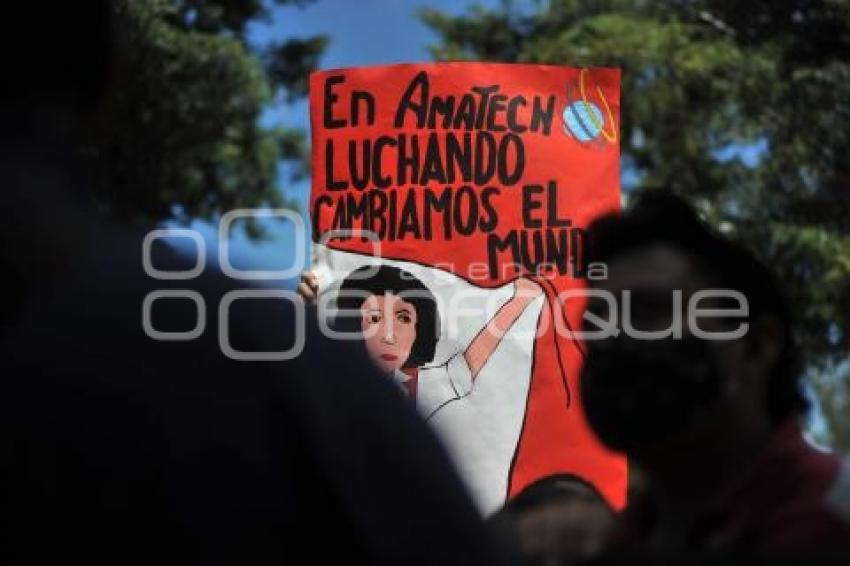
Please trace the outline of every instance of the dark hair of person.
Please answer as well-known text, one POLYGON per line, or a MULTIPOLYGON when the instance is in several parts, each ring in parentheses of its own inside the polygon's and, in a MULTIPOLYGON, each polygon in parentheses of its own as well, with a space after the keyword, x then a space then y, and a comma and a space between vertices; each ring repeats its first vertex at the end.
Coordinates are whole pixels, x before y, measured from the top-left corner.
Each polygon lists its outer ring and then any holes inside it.
POLYGON ((765 317, 773 317, 782 324, 784 338, 781 354, 768 376, 766 406, 771 422, 778 424, 795 414, 805 411, 808 404, 801 391, 799 380, 802 366, 800 350, 793 331, 793 319, 785 296, 776 278, 767 267, 745 248, 719 235, 702 222, 689 204, 666 189, 657 189, 644 192, 630 208, 622 214, 604 216, 592 223, 587 232, 587 261, 592 262, 607 262, 620 255, 652 244, 667 244, 684 252, 699 266, 701 273, 713 286, 740 291, 748 301, 751 327, 765 317))
POLYGON ((597 502, 609 508, 611 507, 604 498, 594 486, 584 479, 576 475, 568 473, 561 473, 543 477, 531 483, 505 504, 503 511, 513 516, 549 503, 560 501, 582 500, 597 502))
MULTIPOLYGON (((402 368, 412 368, 421 366, 433 361, 440 332, 440 323, 435 299, 432 293, 418 278, 406 271, 389 265, 370 266, 366 265, 352 271, 342 283, 337 301, 337 308, 348 310, 359 310, 366 298, 370 295, 394 294, 411 304, 416 309, 416 319, 415 326, 416 336, 409 356, 402 368)), ((348 332, 360 331, 360 321, 353 316, 338 316, 336 320, 337 329, 348 332)))

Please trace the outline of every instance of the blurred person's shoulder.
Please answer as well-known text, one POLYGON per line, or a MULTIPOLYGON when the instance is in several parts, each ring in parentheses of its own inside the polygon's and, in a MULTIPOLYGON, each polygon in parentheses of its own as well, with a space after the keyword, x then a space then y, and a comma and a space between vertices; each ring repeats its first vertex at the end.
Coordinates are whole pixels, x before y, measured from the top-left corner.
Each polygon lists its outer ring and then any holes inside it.
MULTIPOLYGON (((314 548, 317 561, 340 552, 354 558, 367 551, 378 563, 392 555, 407 563, 472 563, 497 559, 469 498, 440 446, 395 387, 371 369, 367 357, 354 344, 333 341, 323 336, 309 311, 297 314, 303 304, 273 296, 232 302, 226 320, 220 317, 222 299, 232 292, 249 290, 244 282, 227 279, 212 267, 192 280, 161 280, 147 274, 142 263, 142 234, 120 229, 94 230, 90 248, 77 250, 69 267, 38 287, 0 343, 5 369, 0 385, 0 434, 22 454, 36 450, 52 463, 34 468, 19 456, 8 462, 3 474, 15 488, 15 503, 4 510, 10 516, 24 509, 34 520, 49 513, 57 518, 37 527, 49 536, 70 523, 84 546, 90 534, 166 517, 183 516, 207 547, 228 550, 251 547, 260 549, 303 548, 318 533, 334 537, 335 545, 314 548), (107 485, 138 518, 120 515, 105 523, 70 516, 107 485), (149 326, 164 332, 187 332, 199 323, 199 308, 205 308, 205 326, 192 340, 161 340, 145 328, 143 308, 151 293, 165 290, 182 292, 151 305, 149 326), (221 351, 223 324, 234 352, 275 352, 303 343, 302 352, 288 360, 237 360, 221 351), (57 497, 43 497, 35 491, 39 482, 52 484, 57 497)), ((196 262, 165 247, 151 259, 158 271, 189 271, 196 262)), ((161 521, 163 533, 147 533, 152 545, 172 534, 170 522, 161 521)), ((133 529, 121 528, 114 540, 135 544, 133 529)), ((25 520, 14 527, 21 533, 30 532, 25 520)))
POLYGON ((777 430, 769 446, 754 460, 741 486, 726 503, 726 511, 732 516, 726 525, 737 525, 739 529, 737 536, 745 546, 764 551, 821 549, 825 552, 835 551, 850 552, 850 460, 816 448, 806 441, 796 420, 792 419, 777 430))
POLYGON ((653 555, 657 553, 693 553, 694 557, 718 555, 731 555, 812 556, 825 559, 835 555, 845 557, 850 551, 850 460, 815 448, 805 440, 796 421, 792 420, 779 428, 768 446, 741 469, 741 477, 737 486, 706 509, 687 526, 666 515, 651 487, 633 498, 620 520, 610 543, 614 552, 653 555))
POLYGON ((768 526, 771 542, 780 547, 815 547, 821 545, 850 552, 850 458, 816 448, 805 440, 797 423, 791 422, 785 424, 778 432, 766 458, 761 465, 760 481, 767 483, 776 498, 768 526))

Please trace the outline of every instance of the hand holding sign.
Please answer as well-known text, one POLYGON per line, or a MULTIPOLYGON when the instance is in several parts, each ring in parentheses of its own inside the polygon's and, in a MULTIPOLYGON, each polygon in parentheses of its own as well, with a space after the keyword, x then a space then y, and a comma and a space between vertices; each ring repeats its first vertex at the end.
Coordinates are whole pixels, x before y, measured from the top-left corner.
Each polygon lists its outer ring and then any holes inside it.
POLYGON ((297 290, 298 294, 308 303, 315 303, 319 292, 319 282, 318 277, 315 272, 307 270, 301 273, 301 279, 298 285, 297 290))

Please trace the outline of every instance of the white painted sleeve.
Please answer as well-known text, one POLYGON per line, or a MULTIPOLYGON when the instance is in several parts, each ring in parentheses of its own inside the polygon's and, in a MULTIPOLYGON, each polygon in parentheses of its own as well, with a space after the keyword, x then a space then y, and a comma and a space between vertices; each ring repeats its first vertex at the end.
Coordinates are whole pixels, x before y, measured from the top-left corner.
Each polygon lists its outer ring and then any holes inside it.
POLYGON ((447 364, 449 379, 456 394, 460 397, 466 396, 472 391, 473 379, 469 366, 463 353, 458 353, 449 360, 447 364))
POLYGON ((446 364, 437 366, 420 368, 418 373, 417 396, 417 407, 423 417, 427 418, 443 406, 452 401, 468 395, 472 386, 472 378, 470 370, 462 353, 454 355, 446 364))

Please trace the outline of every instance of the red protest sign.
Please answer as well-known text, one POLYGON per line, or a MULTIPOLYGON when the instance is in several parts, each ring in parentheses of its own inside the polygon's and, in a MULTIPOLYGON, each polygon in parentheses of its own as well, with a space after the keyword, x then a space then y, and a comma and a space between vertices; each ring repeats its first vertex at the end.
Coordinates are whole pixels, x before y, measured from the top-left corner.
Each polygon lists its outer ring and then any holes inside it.
POLYGON ((369 284, 376 297, 355 304, 356 308, 387 309, 383 295, 418 290, 443 305, 432 313, 410 302, 409 344, 404 347, 405 323, 376 315, 370 319, 396 341, 365 340, 378 365, 396 377, 443 435, 472 486, 489 505, 547 474, 570 471, 589 480, 617 508, 625 499, 625 461, 602 447, 588 428, 581 411, 577 381, 582 361, 580 346, 557 330, 578 327, 583 304, 558 300, 558 292, 584 285, 583 228, 596 216, 619 206, 619 74, 618 70, 477 63, 447 63, 350 69, 314 73, 310 80, 313 186, 310 202, 313 235, 328 289, 364 289, 352 275, 379 256, 387 268, 369 284), (348 234, 325 241, 322 237, 341 230, 370 231, 381 244, 378 252, 372 242, 348 234), (434 315, 433 344, 422 349, 421 321, 434 315), (483 305, 488 301, 497 307, 489 314, 483 305), (531 338, 521 335, 524 327, 531 329, 531 338), (466 306, 457 298, 470 296, 466 306))

